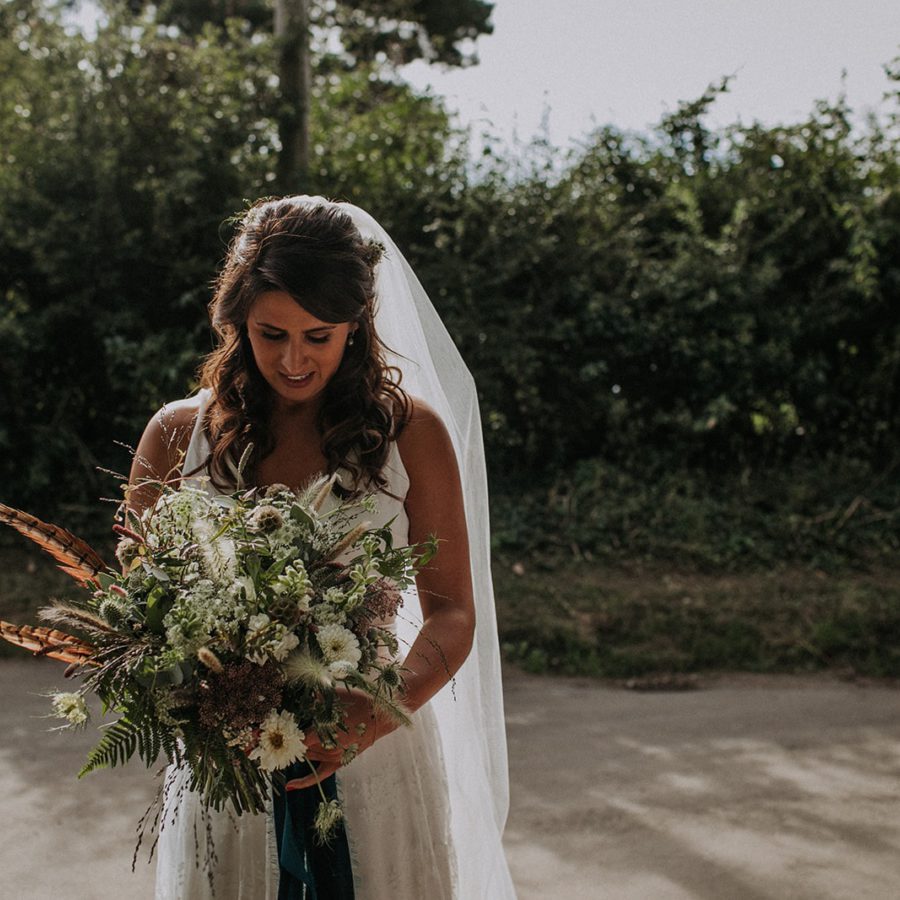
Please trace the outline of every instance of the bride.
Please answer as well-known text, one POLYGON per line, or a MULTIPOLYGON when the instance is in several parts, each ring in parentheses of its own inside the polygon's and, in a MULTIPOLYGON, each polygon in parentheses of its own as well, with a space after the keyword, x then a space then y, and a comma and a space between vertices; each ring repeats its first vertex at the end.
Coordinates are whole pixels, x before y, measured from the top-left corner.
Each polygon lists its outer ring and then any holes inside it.
POLYGON ((130 506, 139 512, 155 500, 151 485, 141 483, 173 471, 211 490, 233 490, 232 471, 248 444, 253 444, 245 476, 258 485, 302 486, 319 473, 338 473, 338 492, 376 491, 375 525, 390 525, 397 546, 438 537, 440 551, 418 576, 396 619, 381 624, 396 629, 404 652, 405 703, 413 713, 411 727, 402 727, 376 713, 362 692, 346 695, 347 726, 359 745, 357 755, 342 767, 342 750, 308 741, 318 773, 287 782, 295 800, 315 790, 315 777, 332 787, 342 801, 345 828, 333 847, 319 848, 307 839, 301 862, 287 860, 276 814, 238 817, 206 810, 183 781, 184 774, 170 767, 158 852, 156 900, 281 900, 295 897, 387 900, 513 898, 514 892, 500 841, 509 801, 496 628, 490 578, 486 481, 476 393, 470 376, 414 273, 384 230, 360 208, 315 197, 290 197, 259 202, 245 214, 219 277, 210 309, 219 344, 201 368, 199 394, 163 407, 150 421, 140 441, 131 474, 130 506), (204 833, 212 839, 213 856, 202 853, 204 833))

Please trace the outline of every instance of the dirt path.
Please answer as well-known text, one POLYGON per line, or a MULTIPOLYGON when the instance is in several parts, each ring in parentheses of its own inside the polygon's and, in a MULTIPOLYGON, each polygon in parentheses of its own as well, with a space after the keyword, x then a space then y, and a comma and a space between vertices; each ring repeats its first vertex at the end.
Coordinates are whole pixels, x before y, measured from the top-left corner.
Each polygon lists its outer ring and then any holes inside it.
MULTIPOLYGON (((693 692, 640 694, 581 680, 536 678, 509 672, 506 683, 512 796, 506 846, 521 900, 692 898, 719 900, 896 898, 900 881, 900 689, 860 687, 826 679, 730 677, 693 692)), ((0 662, 0 810, 3 838, 0 842, 0 897, 32 900, 62 896, 75 900, 150 900, 153 869, 140 861, 135 875, 129 871, 136 819, 149 802, 153 786, 139 766, 94 774, 78 782, 72 778, 94 735, 47 733, 46 701, 37 694, 60 684, 61 666, 26 659, 0 662)))

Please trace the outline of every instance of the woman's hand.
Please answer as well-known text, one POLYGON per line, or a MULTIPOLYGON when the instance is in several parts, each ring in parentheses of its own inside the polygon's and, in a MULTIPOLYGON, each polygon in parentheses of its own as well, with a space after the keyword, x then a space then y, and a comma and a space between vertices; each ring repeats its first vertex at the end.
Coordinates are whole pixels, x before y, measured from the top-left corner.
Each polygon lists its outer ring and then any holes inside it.
POLYGON ((337 736, 337 747, 325 748, 314 731, 306 735, 307 759, 316 765, 316 772, 299 779, 290 780, 286 784, 286 790, 298 790, 312 786, 330 776, 345 763, 351 761, 346 757, 354 758, 367 749, 379 738, 396 729, 399 724, 388 716, 376 711, 369 696, 364 692, 357 689, 348 689, 341 701, 344 711, 344 722, 348 730, 339 732, 337 736))

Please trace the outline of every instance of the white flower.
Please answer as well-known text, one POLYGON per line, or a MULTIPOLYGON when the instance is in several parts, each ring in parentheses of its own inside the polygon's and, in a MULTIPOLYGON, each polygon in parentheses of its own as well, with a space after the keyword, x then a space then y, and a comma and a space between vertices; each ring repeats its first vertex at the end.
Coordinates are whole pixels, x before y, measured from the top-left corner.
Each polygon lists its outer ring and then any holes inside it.
POLYGON ((261 725, 261 732, 258 745, 250 754, 251 758, 259 761, 261 768, 269 772, 284 768, 305 756, 307 748, 304 742, 304 733, 299 729, 293 716, 287 711, 277 712, 273 708, 261 725))
POLYGON ((56 716, 67 719, 69 725, 76 726, 85 724, 89 717, 89 712, 82 694, 71 692, 57 692, 53 693, 51 701, 53 712, 56 716))
POLYGON ((328 664, 328 670, 330 675, 337 680, 345 680, 350 673, 356 669, 355 664, 345 659, 339 659, 328 664))
POLYGON ((296 648, 299 644, 299 638, 292 632, 287 632, 278 643, 271 648, 271 656, 278 661, 282 661, 286 659, 290 652, 296 648))
POLYGON ((316 637, 325 658, 329 663, 339 662, 347 662, 352 669, 357 665, 361 657, 361 653, 356 636, 349 630, 337 624, 328 624, 319 629, 316 637))
POLYGON ((177 490, 164 491, 153 506, 146 509, 142 516, 145 526, 149 527, 151 534, 166 544, 172 544, 191 539, 192 533, 192 523, 197 519, 210 514, 210 501, 207 493, 188 487, 177 490))
POLYGON ((272 623, 268 615, 264 614, 256 614, 250 617, 248 624, 248 644, 255 645, 250 653, 246 654, 246 658, 260 665, 264 664, 269 657, 279 661, 285 660, 291 651, 299 645, 299 639, 296 634, 288 630, 280 623, 272 623), (260 637, 265 633, 265 638, 260 637))
POLYGON ((319 804, 316 811, 314 821, 314 826, 319 840, 327 841, 333 833, 338 824, 343 820, 344 816, 343 811, 338 800, 331 800, 319 804))
POLYGON ((235 602, 241 602, 254 603, 256 599, 256 590, 252 578, 244 574, 237 576, 229 589, 229 593, 235 602))
POLYGON ((122 537, 118 542, 116 547, 115 554, 118 560, 122 566, 128 568, 138 555, 140 550, 140 544, 136 541, 128 537, 122 537))

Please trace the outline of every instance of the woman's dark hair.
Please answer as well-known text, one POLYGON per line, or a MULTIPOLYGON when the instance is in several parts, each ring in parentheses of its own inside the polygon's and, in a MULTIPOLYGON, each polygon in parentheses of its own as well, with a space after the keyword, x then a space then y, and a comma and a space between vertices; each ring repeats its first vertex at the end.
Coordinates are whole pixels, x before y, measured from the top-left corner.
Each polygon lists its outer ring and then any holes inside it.
POLYGON ((253 446, 243 478, 253 484, 258 463, 273 450, 275 441, 270 425, 274 394, 255 364, 246 325, 251 305, 262 292, 274 290, 287 292, 309 313, 326 323, 356 322, 353 344, 347 344, 340 366, 323 391, 317 422, 329 473, 344 466, 353 477, 356 487, 385 487, 386 480, 381 473, 391 444, 408 420, 411 404, 400 384, 400 371, 386 365, 383 346, 374 330, 375 268, 384 248, 363 239, 350 217, 337 206, 290 198, 261 200, 247 211, 230 246, 208 310, 219 343, 200 368, 200 385, 213 391, 203 422, 212 448, 206 466, 213 483, 222 489, 234 481, 231 472, 250 442, 253 446))

